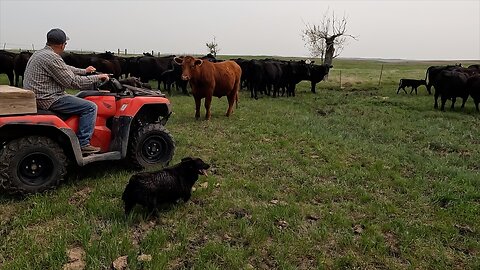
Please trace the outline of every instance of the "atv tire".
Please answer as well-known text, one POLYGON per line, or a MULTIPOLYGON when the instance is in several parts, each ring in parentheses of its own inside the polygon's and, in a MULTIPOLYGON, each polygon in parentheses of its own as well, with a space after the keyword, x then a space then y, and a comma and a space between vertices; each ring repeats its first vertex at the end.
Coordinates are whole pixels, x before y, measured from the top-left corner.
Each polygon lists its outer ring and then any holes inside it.
POLYGON ((175 141, 167 129, 159 123, 152 124, 147 124, 143 126, 140 126, 138 130, 132 133, 132 139, 129 146, 129 160, 135 168, 145 168, 157 165, 166 166, 172 160, 175 149, 175 141))
POLYGON ((66 174, 67 158, 61 147, 54 141, 48 137, 36 136, 27 136, 7 142, 0 152, 0 187, 7 191, 7 193, 14 194, 30 194, 44 191, 53 188, 63 181, 66 174))

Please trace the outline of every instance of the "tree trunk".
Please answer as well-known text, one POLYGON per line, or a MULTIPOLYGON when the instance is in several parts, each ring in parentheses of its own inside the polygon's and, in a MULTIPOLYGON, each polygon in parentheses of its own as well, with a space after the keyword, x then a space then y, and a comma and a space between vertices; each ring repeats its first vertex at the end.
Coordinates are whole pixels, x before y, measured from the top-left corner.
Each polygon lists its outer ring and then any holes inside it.
POLYGON ((325 59, 324 64, 329 66, 332 65, 335 50, 334 45, 334 43, 335 37, 330 37, 325 40, 326 42, 326 46, 325 59))

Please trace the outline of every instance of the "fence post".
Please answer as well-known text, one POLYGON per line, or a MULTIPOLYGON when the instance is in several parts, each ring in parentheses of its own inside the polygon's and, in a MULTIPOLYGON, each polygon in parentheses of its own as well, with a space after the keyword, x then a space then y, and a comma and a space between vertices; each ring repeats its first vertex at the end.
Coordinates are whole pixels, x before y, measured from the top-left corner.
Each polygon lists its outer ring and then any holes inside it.
POLYGON ((125 49, 125 55, 127 55, 127 49, 125 49))
POLYGON ((340 89, 342 89, 342 72, 340 69, 340 89))
POLYGON ((381 70, 381 71, 379 79, 378 86, 382 85, 381 84, 381 82, 383 70, 384 65, 382 63, 381 70))

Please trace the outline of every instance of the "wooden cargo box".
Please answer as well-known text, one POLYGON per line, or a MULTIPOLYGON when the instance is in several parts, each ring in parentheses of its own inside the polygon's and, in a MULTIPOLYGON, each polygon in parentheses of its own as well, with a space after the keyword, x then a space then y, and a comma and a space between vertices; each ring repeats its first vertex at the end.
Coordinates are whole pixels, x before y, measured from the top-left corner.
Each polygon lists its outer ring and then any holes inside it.
POLYGON ((6 85, 0 85, 0 115, 21 114, 36 113, 37 111, 35 95, 32 91, 6 85))

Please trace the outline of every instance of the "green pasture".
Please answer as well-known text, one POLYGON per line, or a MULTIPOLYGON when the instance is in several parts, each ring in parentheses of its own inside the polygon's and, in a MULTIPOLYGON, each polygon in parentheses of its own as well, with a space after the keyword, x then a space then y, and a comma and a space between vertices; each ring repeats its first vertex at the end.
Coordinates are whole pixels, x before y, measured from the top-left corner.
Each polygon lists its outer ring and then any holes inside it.
MULTIPOLYGON (((209 176, 200 176, 190 202, 178 204, 159 213, 158 217, 150 216, 142 207, 135 207, 132 216, 124 217, 121 195, 132 173, 116 163, 92 164, 72 172, 67 182, 54 191, 25 198, 16 198, 0 195, 0 269, 60 269, 82 262, 86 269, 109 269, 118 258, 125 256, 129 269, 480 269, 480 116, 470 98, 464 110, 450 111, 448 101, 446 112, 433 109, 433 98, 421 85, 418 95, 396 94, 399 78, 424 78, 427 66, 448 62, 334 60, 328 81, 319 83, 316 94, 311 93, 309 82, 302 82, 297 87, 296 97, 261 97, 254 101, 246 90, 242 90, 238 106, 230 118, 224 116, 227 106, 226 97, 212 101, 212 119, 205 122, 203 105, 200 120, 194 120, 194 98, 175 93, 170 97, 174 112, 166 126, 176 141, 175 163, 185 156, 199 157, 211 165, 209 176), (73 251, 78 251, 80 260, 70 258, 73 251)), ((6 75, 1 74, 0 84, 7 84, 6 75)))

